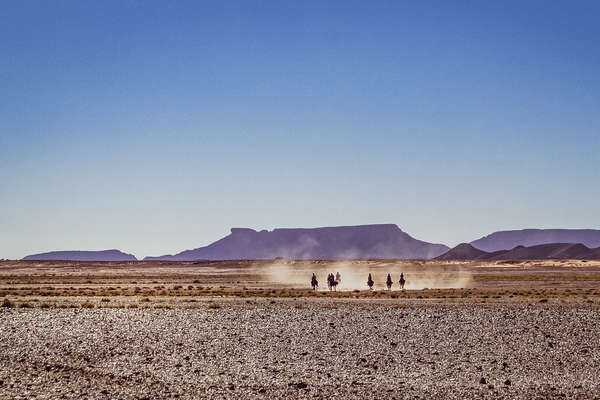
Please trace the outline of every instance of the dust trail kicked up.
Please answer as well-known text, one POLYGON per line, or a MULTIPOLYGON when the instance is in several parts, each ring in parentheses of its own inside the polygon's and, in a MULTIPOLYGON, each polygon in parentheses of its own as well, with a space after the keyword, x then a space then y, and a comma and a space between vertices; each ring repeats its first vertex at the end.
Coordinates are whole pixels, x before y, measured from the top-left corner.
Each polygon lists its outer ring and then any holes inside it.
POLYGON ((376 262, 370 263, 346 261, 327 263, 299 263, 277 262, 265 267, 261 267, 257 271, 268 278, 273 284, 296 288, 310 288, 311 277, 314 272, 319 282, 319 290, 327 290, 327 275, 332 272, 335 276, 338 272, 341 277, 337 290, 345 291, 356 290, 368 290, 367 281, 368 274, 371 273, 375 284, 373 288, 377 290, 386 289, 385 281, 388 273, 390 273, 393 281, 392 290, 399 290, 400 273, 403 272, 406 280, 405 289, 409 290, 457 288, 463 288, 468 287, 472 279, 470 273, 463 271, 450 271, 430 270, 426 267, 417 267, 400 263, 384 263, 376 262))

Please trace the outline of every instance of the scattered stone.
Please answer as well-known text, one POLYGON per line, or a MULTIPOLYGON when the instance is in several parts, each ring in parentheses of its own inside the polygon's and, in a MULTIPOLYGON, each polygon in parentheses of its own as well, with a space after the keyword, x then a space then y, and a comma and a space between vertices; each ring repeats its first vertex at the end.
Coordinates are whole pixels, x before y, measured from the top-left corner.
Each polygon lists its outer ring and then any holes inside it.
MULTIPOLYGON (((395 392, 399 398, 472 398, 486 394, 473 388, 473 382, 480 381, 488 397, 499 398, 498 388, 486 376, 489 368, 510 369, 510 375, 519 377, 518 398, 546 398, 550 395, 571 398, 595 398, 598 387, 594 372, 600 352, 600 307, 550 302, 542 307, 536 304, 448 304, 414 303, 402 320, 396 314, 394 300, 277 299, 274 304, 259 299, 250 308, 245 300, 211 299, 220 306, 220 313, 214 313, 206 307, 191 309, 21 309, 0 308, 0 398, 73 398, 138 400, 164 398, 292 398, 309 396, 313 398, 390 398, 395 392), (547 334, 555 345, 549 352, 547 334), (336 329, 327 328, 333 320, 336 329)), ((505 378, 503 387, 508 393, 511 381, 505 378)))

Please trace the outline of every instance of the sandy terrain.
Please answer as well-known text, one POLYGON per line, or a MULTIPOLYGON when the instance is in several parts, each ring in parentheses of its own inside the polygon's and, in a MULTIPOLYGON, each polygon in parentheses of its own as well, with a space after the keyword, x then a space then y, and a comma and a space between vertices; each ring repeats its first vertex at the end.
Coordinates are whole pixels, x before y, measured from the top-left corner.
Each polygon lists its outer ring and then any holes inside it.
POLYGON ((597 398, 600 388, 600 263, 536 261, 488 264, 414 261, 296 262, 281 260, 272 262, 162 263, 120 263, 2 262, 0 270, 0 399, 36 399, 292 398, 597 398), (307 288, 312 272, 316 272, 322 285, 328 272, 342 271, 341 290, 337 292, 307 288), (396 283, 401 270, 406 274, 409 290, 381 290, 388 271, 396 283), (366 276, 371 272, 378 290, 366 291, 366 276))

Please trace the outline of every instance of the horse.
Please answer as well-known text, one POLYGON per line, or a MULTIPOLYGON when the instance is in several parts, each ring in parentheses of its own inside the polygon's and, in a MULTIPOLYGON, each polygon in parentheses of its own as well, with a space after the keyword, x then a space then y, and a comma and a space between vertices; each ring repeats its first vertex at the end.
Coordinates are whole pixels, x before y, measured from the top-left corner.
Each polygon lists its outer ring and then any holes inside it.
POLYGON ((404 286, 406 282, 404 277, 403 273, 401 273, 400 280, 399 279, 400 288, 403 289, 404 289, 404 286))
POLYGON ((337 286, 339 283, 335 278, 335 277, 331 272, 328 276, 328 287, 331 292, 332 288, 333 288, 334 291, 337 291, 337 286))
POLYGON ((318 281, 315 274, 314 273, 312 274, 311 285, 314 291, 318 286, 318 281))
POLYGON ((389 273, 388 273, 387 277, 386 284, 388 290, 392 290, 391 289, 393 282, 389 273))

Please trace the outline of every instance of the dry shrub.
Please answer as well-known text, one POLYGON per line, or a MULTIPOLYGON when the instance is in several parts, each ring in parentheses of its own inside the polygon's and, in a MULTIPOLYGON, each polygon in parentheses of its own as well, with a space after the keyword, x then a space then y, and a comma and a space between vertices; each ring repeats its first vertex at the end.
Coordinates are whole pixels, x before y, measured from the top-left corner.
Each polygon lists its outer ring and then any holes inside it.
POLYGON ((2 303, 2 307, 7 308, 12 308, 14 307, 14 303, 13 303, 8 299, 5 298, 3 302, 2 303))

